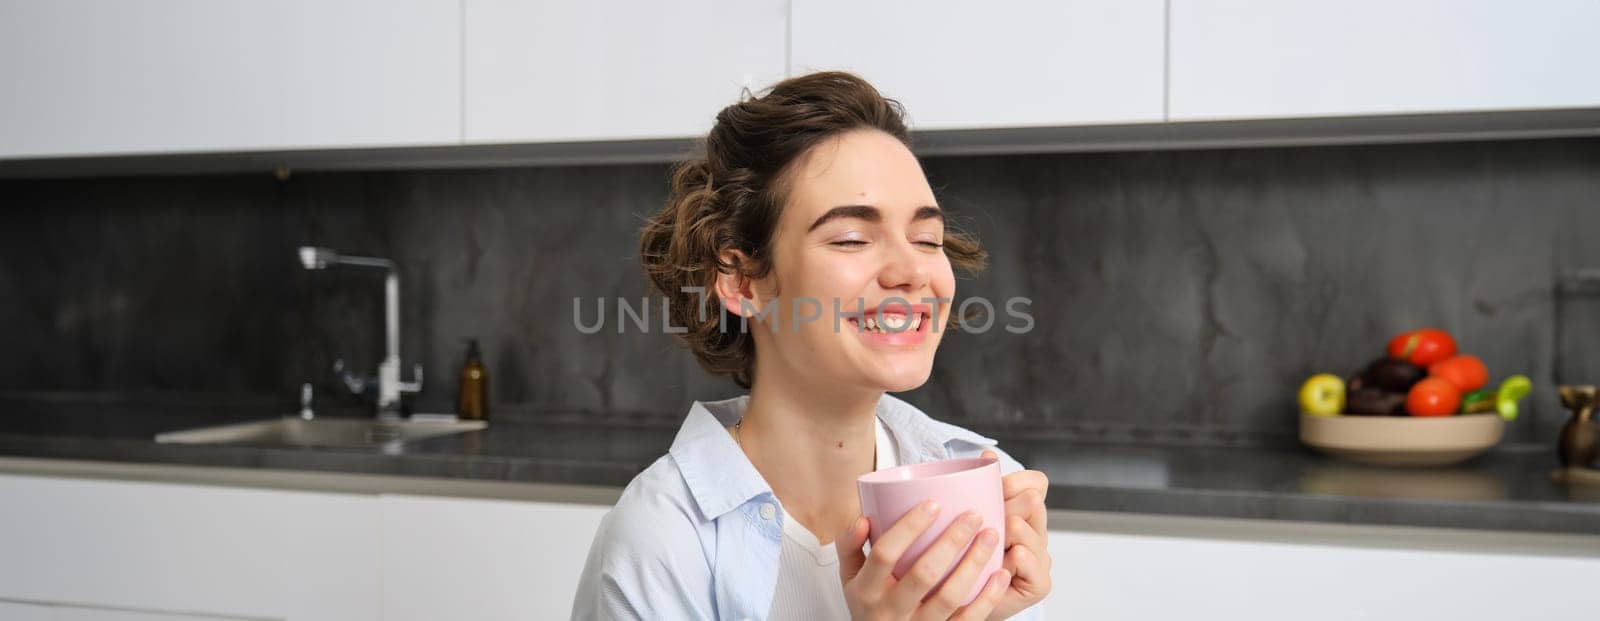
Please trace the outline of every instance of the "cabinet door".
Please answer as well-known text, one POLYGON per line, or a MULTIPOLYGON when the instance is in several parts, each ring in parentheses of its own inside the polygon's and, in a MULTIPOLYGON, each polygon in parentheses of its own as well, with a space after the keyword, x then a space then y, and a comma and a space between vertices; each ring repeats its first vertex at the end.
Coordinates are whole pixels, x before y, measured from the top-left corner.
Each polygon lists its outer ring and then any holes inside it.
MULTIPOLYGON (((377 619, 379 610, 379 537, 381 522, 377 497, 192 485, 0 475, 0 594, 0 598, 152 613, 118 612, 131 619, 164 619, 158 611, 180 611, 192 617, 266 617, 292 621, 377 619)), ((111 611, 68 611, 65 618, 107 618, 111 611)))
POLYGON ((756 91, 783 77, 785 45, 785 0, 686 0, 673 2, 478 0, 466 0, 465 138, 468 143, 534 142, 689 137, 708 132, 721 108, 737 101, 742 87, 756 91))
POLYGON ((0 78, 8 93, 0 99, 0 157, 35 157, 460 143, 460 0, 284 0, 272 3, 243 0, 52 0, 48 2, 0 0, 0 78))
POLYGON ((1029 0, 986 4, 960 0, 854 2, 850 0, 793 0, 791 75, 822 69, 846 69, 860 74, 886 95, 905 103, 915 130, 1143 122, 1163 120, 1164 0, 1029 0))
POLYGON ((1435 619, 1500 621, 1507 619, 1542 619, 1591 616, 1600 603, 1600 593, 1592 588, 1592 577, 1600 567, 1598 558, 1455 552, 1213 540, 1189 538, 1052 531, 1049 535, 1053 589, 1046 603, 1047 618, 1100 620, 1191 619, 1341 621, 1356 619, 1435 619))
POLYGON ((464 618, 464 614, 477 621, 568 618, 590 543, 608 506, 387 495, 382 498, 384 526, 383 558, 385 619, 390 621, 464 618))
POLYGON ((1171 0, 1170 119, 1197 120, 1579 107, 1600 106, 1600 3, 1589 0, 1548 0, 1530 3, 1483 0, 1341 0, 1171 0))
MULTIPOLYGON (((244 617, 222 617, 181 613, 164 613, 67 606, 55 606, 52 617, 47 617, 52 621, 255 621, 244 617)), ((0 614, 0 619, 11 619, 0 614)))
POLYGON ((11 621, 53 621, 53 612, 51 607, 13 602, 0 601, 0 620, 11 621))

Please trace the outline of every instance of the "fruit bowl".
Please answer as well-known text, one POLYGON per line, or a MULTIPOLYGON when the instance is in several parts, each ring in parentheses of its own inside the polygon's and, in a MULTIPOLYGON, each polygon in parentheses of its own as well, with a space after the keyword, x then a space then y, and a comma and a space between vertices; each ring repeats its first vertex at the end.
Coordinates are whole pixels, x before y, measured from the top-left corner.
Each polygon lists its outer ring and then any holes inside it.
POLYGON ((1467 460, 1493 447, 1502 438, 1505 422, 1498 414, 1486 413, 1434 417, 1341 415, 1329 416, 1300 414, 1299 434, 1302 442, 1326 454, 1361 463, 1404 466, 1433 466, 1454 464, 1467 460))

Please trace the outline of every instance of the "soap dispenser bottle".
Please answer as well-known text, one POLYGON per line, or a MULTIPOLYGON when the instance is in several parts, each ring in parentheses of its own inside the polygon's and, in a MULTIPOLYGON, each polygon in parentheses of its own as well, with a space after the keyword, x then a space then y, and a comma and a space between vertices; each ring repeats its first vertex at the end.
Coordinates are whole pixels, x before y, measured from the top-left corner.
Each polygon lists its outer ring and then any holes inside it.
POLYGON ((488 374, 481 360, 479 345, 475 338, 466 339, 468 346, 466 361, 461 370, 458 392, 457 416, 463 420, 487 420, 489 415, 488 408, 488 374))

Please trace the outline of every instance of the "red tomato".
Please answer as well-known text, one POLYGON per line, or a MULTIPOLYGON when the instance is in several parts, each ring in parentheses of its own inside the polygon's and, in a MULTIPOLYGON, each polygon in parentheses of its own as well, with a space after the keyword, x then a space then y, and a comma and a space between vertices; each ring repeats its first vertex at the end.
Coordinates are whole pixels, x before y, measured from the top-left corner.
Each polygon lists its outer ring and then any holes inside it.
POLYGON ((1405 404, 1406 409, 1412 416, 1447 416, 1455 413, 1461 401, 1461 391, 1448 381, 1438 378, 1430 377, 1420 381, 1412 387, 1407 396, 1405 404))
POLYGON ((1403 333, 1391 339, 1387 349, 1389 357, 1407 361, 1414 365, 1425 368, 1435 363, 1455 355, 1456 351, 1456 344, 1451 336, 1445 331, 1433 328, 1426 328, 1403 333))
POLYGON ((1467 355, 1457 355, 1435 363, 1427 368, 1430 376, 1448 381, 1464 393, 1474 391, 1485 386, 1488 382, 1488 371, 1483 362, 1475 356, 1467 355))

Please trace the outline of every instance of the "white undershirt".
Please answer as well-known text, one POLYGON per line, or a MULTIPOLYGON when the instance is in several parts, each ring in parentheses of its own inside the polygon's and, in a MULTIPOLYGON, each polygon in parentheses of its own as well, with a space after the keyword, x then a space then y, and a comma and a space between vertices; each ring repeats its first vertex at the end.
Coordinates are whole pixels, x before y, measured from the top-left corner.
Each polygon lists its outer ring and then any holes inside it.
MULTIPOLYGON (((850 615, 844 597, 839 572, 837 552, 833 544, 821 545, 813 533, 785 512, 783 522, 784 537, 782 542, 776 588, 769 614, 771 621, 848 620, 850 615)), ((895 442, 878 419, 874 416, 876 441, 875 471, 898 465, 895 442)))

